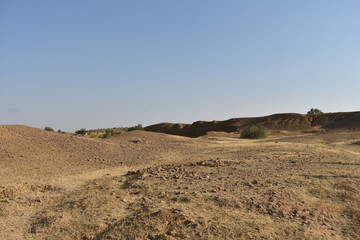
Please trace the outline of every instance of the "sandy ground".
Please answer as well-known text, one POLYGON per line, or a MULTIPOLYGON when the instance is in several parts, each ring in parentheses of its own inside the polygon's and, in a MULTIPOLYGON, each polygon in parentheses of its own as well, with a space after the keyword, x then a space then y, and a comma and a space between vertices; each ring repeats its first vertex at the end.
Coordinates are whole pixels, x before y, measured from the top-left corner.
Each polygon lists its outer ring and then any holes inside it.
POLYGON ((197 138, 190 138, 138 131, 122 134, 109 139, 91 139, 44 131, 23 126, 0 126, 0 239, 210 239, 360 239, 360 132, 305 133, 299 132, 272 132, 268 139, 256 140, 239 139, 237 134, 225 133, 213 133, 197 138))

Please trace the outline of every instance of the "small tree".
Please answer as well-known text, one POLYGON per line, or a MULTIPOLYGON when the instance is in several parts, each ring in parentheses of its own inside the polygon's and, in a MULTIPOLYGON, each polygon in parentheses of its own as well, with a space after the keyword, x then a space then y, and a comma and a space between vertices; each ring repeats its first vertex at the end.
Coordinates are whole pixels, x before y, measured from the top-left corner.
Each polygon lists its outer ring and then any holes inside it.
POLYGON ((48 126, 47 125, 44 129, 44 130, 49 131, 54 131, 54 129, 48 126))
POLYGON ((250 125, 246 127, 242 130, 240 137, 241 138, 255 139, 266 138, 267 136, 266 128, 262 126, 250 125))
POLYGON ((323 114, 323 112, 319 109, 315 108, 311 108, 311 110, 306 113, 309 114, 323 114))
POLYGON ((85 135, 87 132, 85 128, 83 128, 81 129, 76 131, 75 133, 78 134, 85 135))

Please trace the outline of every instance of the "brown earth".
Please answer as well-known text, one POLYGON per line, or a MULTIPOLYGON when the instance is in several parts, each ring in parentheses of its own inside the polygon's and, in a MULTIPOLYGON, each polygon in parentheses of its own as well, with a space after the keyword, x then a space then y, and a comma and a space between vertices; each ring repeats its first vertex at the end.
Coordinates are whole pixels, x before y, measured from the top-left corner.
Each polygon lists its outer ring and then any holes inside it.
MULTIPOLYGON (((268 138, 260 140, 239 139, 238 134, 226 132, 210 132, 198 138, 190 138, 143 131, 124 133, 108 139, 92 139, 45 131, 25 126, 0 126, 0 239, 203 239, 360 239, 360 131, 314 131, 307 129, 271 129, 268 138)), ((330 116, 325 125, 330 125, 330 116)))
POLYGON ((268 116, 251 118, 235 118, 224 121, 198 121, 191 124, 184 124, 162 123, 149 126, 145 128, 148 131, 157 132, 192 137, 196 137, 204 135, 210 131, 237 132, 249 125, 260 125, 272 130, 303 131, 308 130, 306 131, 321 129, 342 129, 340 130, 349 129, 353 130, 355 129, 360 130, 360 112, 343 112, 339 113, 332 113, 313 115, 307 115, 291 113, 281 114, 276 114, 268 116))

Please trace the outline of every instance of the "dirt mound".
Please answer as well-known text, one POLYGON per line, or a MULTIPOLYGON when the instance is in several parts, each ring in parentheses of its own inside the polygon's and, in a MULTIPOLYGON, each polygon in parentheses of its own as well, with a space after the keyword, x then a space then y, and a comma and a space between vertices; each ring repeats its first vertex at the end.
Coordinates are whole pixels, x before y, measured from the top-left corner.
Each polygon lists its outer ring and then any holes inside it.
POLYGON ((162 123, 149 126, 145 128, 146 131, 159 132, 183 136, 194 137, 205 135, 211 131, 234 132, 240 131, 245 127, 252 124, 263 126, 270 130, 302 131, 307 131, 320 128, 325 129, 360 129, 360 112, 350 112, 346 113, 332 113, 316 115, 307 115, 291 113, 285 114, 276 114, 268 116, 253 118, 235 118, 224 121, 198 121, 191 124, 180 124, 162 123))
POLYGON ((133 131, 128 133, 124 133, 108 139, 90 138, 48 131, 21 125, 9 125, 7 126, 0 126, 0 175, 8 177, 2 180, 2 183, 25 179, 70 174, 87 170, 105 169, 110 167, 127 166, 135 165, 144 159, 148 162, 161 160, 160 154, 171 151, 177 144, 189 142, 189 140, 180 137, 156 133, 141 131, 133 131))
POLYGON ((144 131, 137 130, 135 131, 126 132, 116 135, 109 139, 111 141, 116 142, 120 141, 121 142, 140 143, 156 145, 161 144, 159 145, 164 144, 164 142, 168 143, 172 143, 185 142, 193 141, 191 139, 187 139, 179 136, 174 136, 163 133, 160 133, 144 131))

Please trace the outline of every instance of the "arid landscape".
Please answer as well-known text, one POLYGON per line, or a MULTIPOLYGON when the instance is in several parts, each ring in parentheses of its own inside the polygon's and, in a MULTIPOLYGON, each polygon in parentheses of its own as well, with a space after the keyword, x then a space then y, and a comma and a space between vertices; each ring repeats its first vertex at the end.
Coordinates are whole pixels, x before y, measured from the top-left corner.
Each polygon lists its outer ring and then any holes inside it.
POLYGON ((51 132, 22 125, 0 125, 0 239, 78 239, 89 240, 112 239, 126 240, 155 239, 317 239, 360 239, 360 112, 326 114, 316 116, 296 114, 283 114, 251 119, 233 119, 221 122, 197 122, 191 125, 163 123, 147 127, 145 131, 134 131, 122 133, 105 139, 51 132), (264 125, 268 130, 268 138, 254 140, 239 138, 239 131, 248 124, 264 125))

